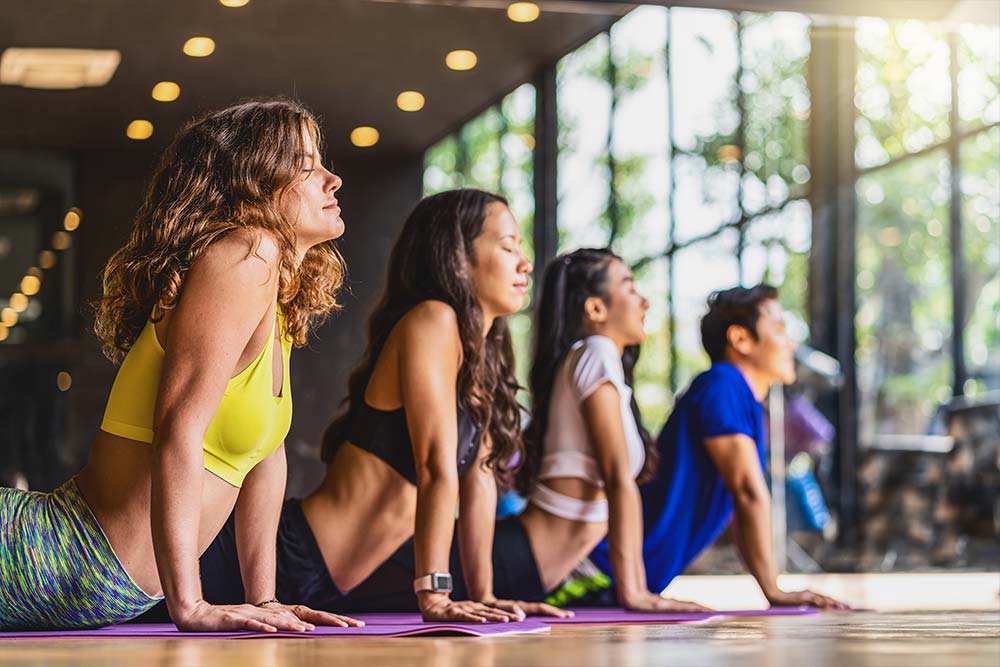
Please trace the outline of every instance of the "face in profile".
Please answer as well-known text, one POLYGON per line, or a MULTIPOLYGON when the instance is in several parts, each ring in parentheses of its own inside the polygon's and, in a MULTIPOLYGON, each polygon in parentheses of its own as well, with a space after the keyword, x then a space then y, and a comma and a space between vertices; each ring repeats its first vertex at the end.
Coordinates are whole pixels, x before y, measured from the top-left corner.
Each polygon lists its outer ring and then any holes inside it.
POLYGON ((487 317, 500 317, 515 313, 524 306, 528 288, 528 278, 533 268, 523 252, 520 230, 508 207, 499 202, 493 202, 488 205, 482 230, 473 242, 473 255, 470 262, 470 274, 476 294, 487 317))
POLYGON ((605 324, 606 329, 626 346, 641 344, 645 339, 644 319, 649 308, 649 301, 637 291, 633 273, 625 263, 619 259, 614 259, 608 264, 606 281, 607 297, 605 303, 607 310, 605 324))
POLYGON ((303 153, 298 176, 293 184, 285 193, 279 205, 283 213, 293 226, 298 246, 306 249, 323 242, 340 237, 344 233, 345 225, 341 217, 341 210, 335 194, 342 185, 342 180, 324 166, 311 132, 303 126, 303 153))
POLYGON ((760 314, 756 326, 757 340, 749 339, 749 346, 746 356, 753 365, 782 384, 792 384, 796 378, 794 355, 796 345, 787 333, 784 310, 778 301, 769 299, 761 303, 759 308, 760 314))

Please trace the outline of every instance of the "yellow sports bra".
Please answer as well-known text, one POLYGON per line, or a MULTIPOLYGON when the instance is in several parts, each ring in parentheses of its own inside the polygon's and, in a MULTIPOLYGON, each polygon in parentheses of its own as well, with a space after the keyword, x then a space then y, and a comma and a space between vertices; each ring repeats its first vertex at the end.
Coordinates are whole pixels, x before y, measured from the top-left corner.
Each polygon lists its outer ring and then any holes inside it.
MULTIPOLYGON (((279 309, 275 326, 280 327, 283 374, 281 396, 273 396, 272 364, 274 345, 273 336, 269 338, 260 354, 249 366, 228 382, 223 398, 205 434, 203 444, 205 469, 236 487, 240 487, 245 477, 257 463, 270 455, 281 445, 290 427, 292 411, 289 376, 290 339, 283 332, 283 318, 279 309)), ((152 443, 154 406, 159 388, 164 351, 157 337, 154 325, 150 319, 127 354, 118 372, 109 397, 101 428, 104 432, 141 442, 152 443)))

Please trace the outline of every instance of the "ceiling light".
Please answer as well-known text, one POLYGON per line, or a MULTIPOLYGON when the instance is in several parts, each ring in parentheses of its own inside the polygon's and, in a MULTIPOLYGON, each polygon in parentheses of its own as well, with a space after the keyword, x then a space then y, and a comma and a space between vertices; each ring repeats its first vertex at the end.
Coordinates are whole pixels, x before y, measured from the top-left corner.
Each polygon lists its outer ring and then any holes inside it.
POLYGON ((524 23, 532 22, 536 20, 540 13, 538 5, 532 2, 514 2, 509 5, 507 11, 509 19, 515 22, 524 23))
POLYGON ((71 236, 66 232, 62 231, 58 231, 53 234, 52 241, 52 247, 57 250, 65 250, 69 248, 71 244, 71 236))
POLYGON ((425 104, 425 99, 423 95, 416 91, 404 91, 397 96, 397 105, 399 109, 409 112, 413 112, 421 110, 425 104))
POLYGON ((350 139, 353 145, 364 148, 373 146, 379 141, 379 133, 375 128, 368 126, 360 126, 351 131, 350 139))
POLYGON ((57 375, 56 383, 58 388, 61 392, 65 392, 69 390, 72 385, 72 377, 70 373, 65 371, 60 371, 57 375))
POLYGON ((126 130, 126 134, 130 139, 137 140, 144 140, 149 138, 153 133, 153 126, 151 122, 141 119, 137 119, 130 122, 126 130))
POLYGON ((177 83, 169 81, 161 81, 154 86, 151 94, 153 99, 160 102, 170 102, 174 101, 179 97, 180 89, 177 83))
POLYGON ((235 8, 242 7, 248 4, 250 0, 219 0, 222 5, 226 7, 235 8))
POLYGON ((7 326, 1 323, 0 324, 0 342, 6 340, 9 335, 9 330, 7 326))
POLYGON ((28 306, 29 300, 27 296, 20 292, 16 292, 10 296, 9 306, 19 313, 24 312, 28 306))
POLYGON ((82 219, 82 212, 77 208, 73 207, 64 215, 64 229, 67 231, 73 231, 78 228, 82 219))
POLYGON ((25 48, 10 47, 6 49, 0 57, 0 84, 15 85, 39 89, 71 89, 104 86, 110 81, 121 60, 121 53, 116 50, 25 48))
POLYGON ((43 276, 42 271, 38 267, 32 266, 26 271, 25 275, 29 276, 33 276, 41 280, 43 276))
POLYGON ((41 283, 40 279, 35 276, 27 275, 22 278, 20 285, 21 292, 27 296, 33 296, 39 292, 41 283))
POLYGON ((7 307, 0 310, 0 322, 7 327, 12 327, 16 325, 18 320, 18 314, 14 309, 7 307))
POLYGON ((38 260, 39 266, 43 269, 51 269, 57 264, 57 256, 52 250, 44 250, 39 253, 38 260))
POLYGON ((205 57, 211 55, 215 49, 215 41, 208 37, 199 36, 188 39, 184 44, 183 51, 186 55, 193 57, 205 57))
POLYGON ((448 53, 445 60, 448 67, 453 70, 460 71, 465 71, 470 70, 476 66, 478 60, 476 54, 470 50, 455 50, 448 53))

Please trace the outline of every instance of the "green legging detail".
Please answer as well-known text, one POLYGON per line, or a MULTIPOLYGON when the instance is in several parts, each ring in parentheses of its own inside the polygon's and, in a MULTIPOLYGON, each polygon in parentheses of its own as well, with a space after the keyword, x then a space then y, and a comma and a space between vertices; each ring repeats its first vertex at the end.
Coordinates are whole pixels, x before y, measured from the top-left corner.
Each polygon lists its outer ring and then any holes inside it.
POLYGON ((578 577, 565 582, 562 586, 546 598, 545 602, 558 607, 566 607, 594 592, 602 591, 610 588, 612 584, 611 578, 601 572, 597 574, 578 577))
POLYGON ((159 599, 150 597, 138 587, 121 565, 103 531, 80 493, 74 480, 70 480, 51 493, 30 492, 0 487, 0 630, 84 629, 100 627, 133 619, 155 605, 159 599))

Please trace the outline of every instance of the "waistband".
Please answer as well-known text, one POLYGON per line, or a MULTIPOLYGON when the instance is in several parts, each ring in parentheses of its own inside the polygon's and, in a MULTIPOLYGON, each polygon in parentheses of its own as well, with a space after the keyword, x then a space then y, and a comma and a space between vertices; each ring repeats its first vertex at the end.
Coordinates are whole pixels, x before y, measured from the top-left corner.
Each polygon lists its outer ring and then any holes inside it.
POLYGON ((531 495, 530 502, 546 512, 565 519, 574 521, 597 522, 607 522, 609 517, 609 508, 607 499, 587 501, 571 497, 553 490, 539 481, 531 495))
POLYGON ((277 538, 277 595, 282 602, 299 603, 318 609, 329 609, 348 592, 341 590, 332 579, 314 534, 301 508, 301 499, 291 498, 283 503, 277 538))

